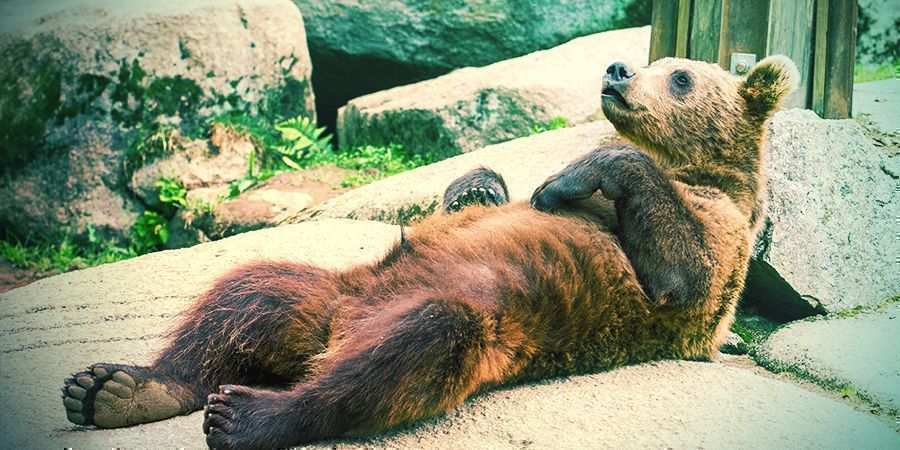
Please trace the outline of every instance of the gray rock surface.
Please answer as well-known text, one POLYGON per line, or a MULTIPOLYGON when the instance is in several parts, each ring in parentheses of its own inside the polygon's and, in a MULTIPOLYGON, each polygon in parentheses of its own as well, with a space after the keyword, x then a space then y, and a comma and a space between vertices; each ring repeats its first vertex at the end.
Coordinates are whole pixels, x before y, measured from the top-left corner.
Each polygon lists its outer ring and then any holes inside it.
POLYGON ((152 134, 162 124, 179 130, 185 137, 202 134, 205 119, 227 108, 272 115, 314 115, 314 101, 310 87, 311 67, 302 18, 291 0, 166 0, 150 2, 134 0, 4 0, 0 28, 0 82, 4 87, 0 101, 0 224, 22 235, 37 230, 51 234, 64 225, 79 233, 91 222, 102 232, 121 237, 143 207, 123 193, 127 173, 122 169, 126 151, 138 136, 152 134), (33 205, 22 203, 21 198, 33 199, 33 205))
POLYGON ((494 145, 406 172, 366 185, 316 206, 309 211, 291 218, 288 222, 300 222, 316 217, 370 219, 398 223, 401 218, 408 219, 433 212, 440 202, 441 196, 450 182, 472 169, 481 166, 486 166, 500 173, 505 178, 512 201, 529 199, 534 189, 549 176, 559 171, 575 158, 599 146, 605 145, 619 139, 609 121, 599 121, 588 124, 547 132, 494 145))
POLYGON ((342 146, 401 144, 414 153, 429 152, 440 158, 476 150, 482 147, 533 133, 535 125, 546 123, 557 117, 563 117, 570 124, 579 124, 602 118, 600 89, 606 69, 612 62, 623 61, 635 66, 646 66, 651 30, 647 27, 605 32, 576 39, 551 49, 481 67, 459 69, 441 77, 372 94, 352 100, 338 112, 337 133, 342 146))
POLYGON ((773 291, 763 302, 803 303, 813 308, 830 312, 862 305, 872 305, 900 292, 900 274, 895 260, 900 253, 900 242, 896 238, 896 218, 898 203, 897 179, 900 174, 900 159, 889 157, 866 138, 859 124, 852 120, 821 120, 812 111, 791 110, 776 114, 771 123, 768 136, 769 156, 765 166, 769 181, 769 194, 766 226, 761 232, 755 253, 756 260, 766 269, 773 269, 777 274, 770 273, 771 278, 783 280, 789 287, 773 291))
MULTIPOLYGON (((203 447, 202 413, 113 431, 86 429, 67 423, 58 393, 63 379, 74 370, 99 360, 146 364, 163 345, 162 335, 182 311, 218 276, 236 264, 256 259, 295 260, 336 268, 374 260, 399 238, 399 227, 382 224, 329 220, 258 231, 187 249, 156 253, 135 259, 53 277, 0 295, 0 404, 0 446, 7 448, 75 447, 80 448, 125 447, 136 448, 203 447)), ((887 448, 900 446, 900 436, 885 424, 836 401, 745 370, 716 363, 662 362, 506 389, 480 396, 457 410, 414 428, 367 441, 337 441, 318 444, 315 448, 423 447, 427 448, 614 447, 768 447, 887 448)))
POLYGON ((850 386, 860 394, 868 397, 875 403, 894 413, 900 419, 900 402, 900 303, 895 301, 875 311, 864 312, 847 318, 832 318, 810 322, 802 321, 793 323, 771 335, 763 345, 757 349, 756 357, 763 365, 778 370, 786 370, 813 377, 822 383, 834 386, 850 386))
POLYGON ((868 115, 870 120, 874 121, 883 133, 900 134, 900 79, 895 79, 884 80, 855 84, 853 91, 853 116, 864 114, 868 115))
POLYGON ((335 111, 352 98, 393 87, 432 78, 460 67, 481 66, 555 46, 574 38, 607 30, 650 24, 650 2, 643 0, 571 0, 564 2, 522 2, 503 0, 455 2, 424 0, 294 0, 302 12, 307 25, 310 48, 316 68, 314 75, 318 108, 327 124, 333 123, 335 111))

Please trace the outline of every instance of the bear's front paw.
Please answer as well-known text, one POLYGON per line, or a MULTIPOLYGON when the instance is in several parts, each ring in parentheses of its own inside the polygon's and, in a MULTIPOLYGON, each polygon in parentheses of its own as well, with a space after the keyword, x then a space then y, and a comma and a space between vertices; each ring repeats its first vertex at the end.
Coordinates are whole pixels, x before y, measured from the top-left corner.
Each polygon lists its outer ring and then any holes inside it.
POLYGON ((557 179, 551 179, 546 181, 539 187, 535 191, 532 196, 531 201, 532 207, 540 211, 547 212, 552 212, 561 208, 565 204, 565 199, 560 189, 557 179))

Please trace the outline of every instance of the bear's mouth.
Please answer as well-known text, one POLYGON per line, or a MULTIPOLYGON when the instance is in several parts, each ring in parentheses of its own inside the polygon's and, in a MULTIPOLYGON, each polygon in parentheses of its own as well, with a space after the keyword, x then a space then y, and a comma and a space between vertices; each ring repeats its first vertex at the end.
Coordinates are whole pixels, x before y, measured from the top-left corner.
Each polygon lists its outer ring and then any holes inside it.
POLYGON ((622 94, 618 90, 613 87, 609 86, 604 89, 601 94, 604 100, 609 99, 617 103, 621 106, 627 109, 631 109, 629 105, 622 94))

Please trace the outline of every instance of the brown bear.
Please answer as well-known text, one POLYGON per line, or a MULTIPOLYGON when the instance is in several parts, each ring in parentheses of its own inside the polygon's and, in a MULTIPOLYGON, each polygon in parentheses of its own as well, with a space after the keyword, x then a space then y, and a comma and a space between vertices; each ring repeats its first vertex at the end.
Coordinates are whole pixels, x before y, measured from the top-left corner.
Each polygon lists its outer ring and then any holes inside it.
POLYGON ((62 395, 70 422, 108 428, 158 420, 204 408, 207 444, 215 448, 285 447, 331 437, 375 432, 438 414, 460 405, 468 396, 490 387, 667 358, 707 359, 713 355, 729 327, 743 283, 764 194, 761 170, 762 141, 767 119, 798 82, 796 67, 785 57, 769 57, 757 64, 744 79, 733 76, 713 64, 669 58, 633 71, 619 62, 609 67, 602 90, 602 110, 619 132, 634 144, 595 149, 544 183, 527 203, 508 203, 502 178, 484 169, 472 172, 448 189, 446 210, 456 212, 428 217, 380 262, 335 272, 301 264, 264 262, 239 267, 215 283, 186 314, 167 347, 150 367, 98 363, 66 380, 62 395), (266 384, 276 389, 247 388, 266 384))

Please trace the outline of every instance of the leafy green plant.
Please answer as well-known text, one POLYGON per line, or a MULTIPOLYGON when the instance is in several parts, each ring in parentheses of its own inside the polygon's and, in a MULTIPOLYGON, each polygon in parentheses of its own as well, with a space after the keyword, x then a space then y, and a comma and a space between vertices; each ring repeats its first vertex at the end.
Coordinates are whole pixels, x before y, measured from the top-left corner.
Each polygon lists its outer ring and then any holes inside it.
POLYGON ((160 249, 168 242, 169 235, 168 226, 168 220, 157 212, 146 210, 142 215, 138 216, 132 229, 131 238, 133 247, 136 253, 141 254, 160 249))
POLYGON ((276 125, 275 129, 280 132, 283 144, 272 148, 282 156, 282 162, 289 167, 298 170, 303 167, 298 161, 306 161, 308 165, 319 160, 332 158, 333 148, 331 142, 332 136, 325 133, 326 127, 318 127, 315 122, 306 117, 297 117, 276 125))
POLYGON ((187 195, 187 190, 179 180, 172 178, 167 178, 163 177, 154 184, 159 189, 159 199, 164 205, 168 205, 177 209, 184 208, 188 206, 186 195, 187 195))
POLYGON ((568 127, 569 125, 568 121, 563 117, 557 116, 552 119, 548 122, 535 123, 531 131, 531 135, 539 134, 547 131, 551 131, 568 127))

